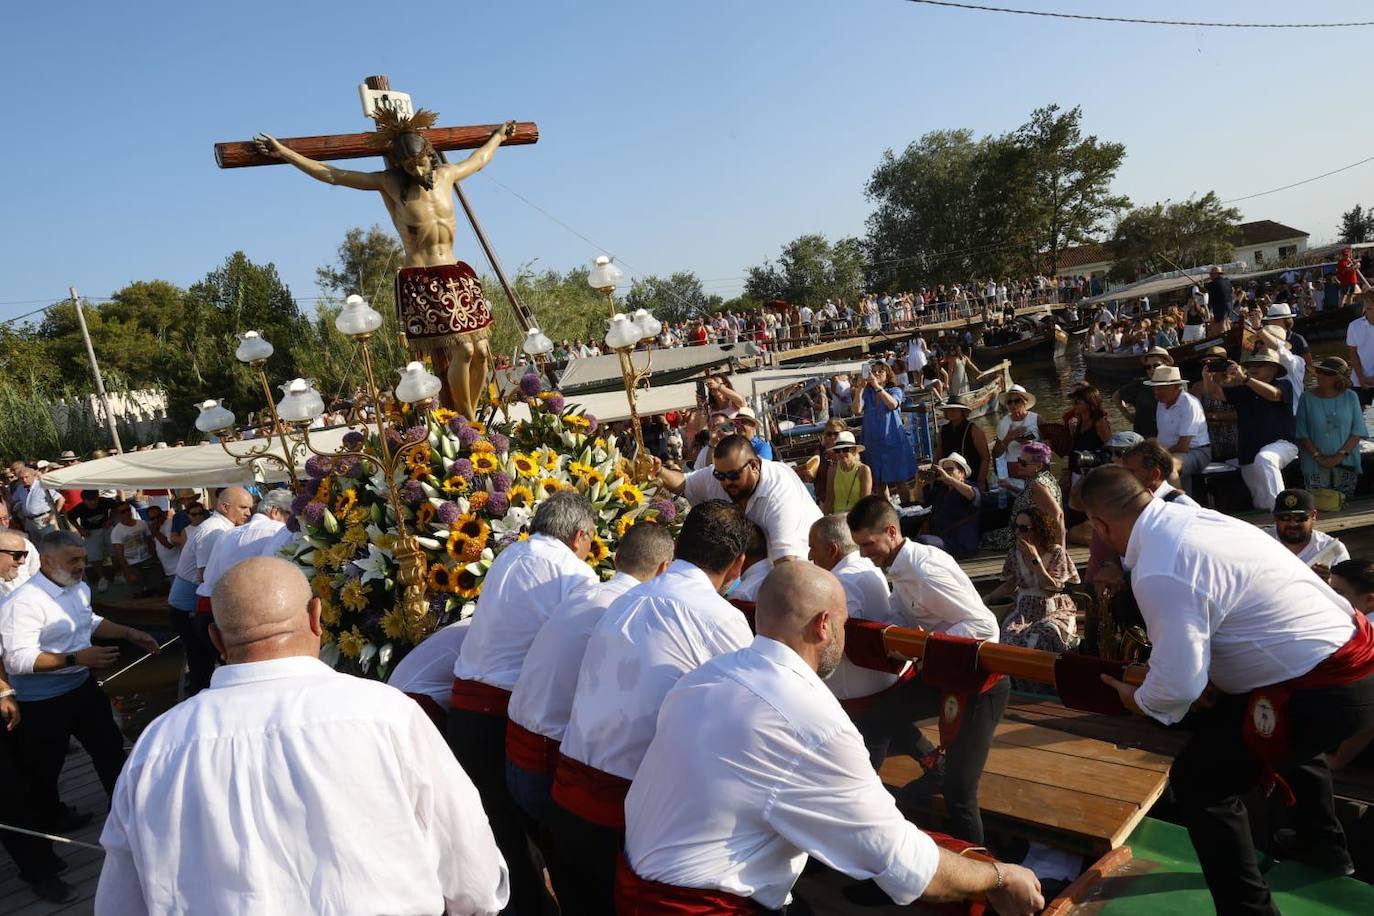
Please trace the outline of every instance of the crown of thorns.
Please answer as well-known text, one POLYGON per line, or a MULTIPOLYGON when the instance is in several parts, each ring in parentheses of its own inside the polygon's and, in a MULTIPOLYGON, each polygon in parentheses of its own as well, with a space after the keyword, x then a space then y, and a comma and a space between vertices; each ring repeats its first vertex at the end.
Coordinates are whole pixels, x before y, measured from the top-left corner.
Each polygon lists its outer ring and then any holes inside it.
POLYGON ((404 115, 392 109, 382 109, 375 117, 377 128, 369 137, 369 142, 373 147, 383 148, 390 147, 395 140, 406 134, 415 133, 433 127, 438 121, 438 113, 424 109, 419 109, 409 116, 404 115))

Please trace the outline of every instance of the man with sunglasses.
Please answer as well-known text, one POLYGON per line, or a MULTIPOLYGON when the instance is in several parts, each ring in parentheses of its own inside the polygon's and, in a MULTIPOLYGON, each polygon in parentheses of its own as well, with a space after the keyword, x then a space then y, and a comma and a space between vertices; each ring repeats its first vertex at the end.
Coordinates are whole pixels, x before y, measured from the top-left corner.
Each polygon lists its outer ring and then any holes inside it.
POLYGON ((808 533, 812 524, 822 516, 820 509, 794 470, 781 462, 762 460, 746 437, 737 434, 724 437, 715 448, 711 467, 686 474, 663 466, 655 460, 654 471, 660 484, 671 492, 681 494, 693 505, 719 499, 728 500, 743 510, 747 518, 764 529, 769 549, 769 558, 774 564, 789 559, 806 559, 809 550, 808 533))
POLYGON ((1274 524, 1264 529, 1323 579, 1329 579, 1331 567, 1350 558, 1349 551, 1341 541, 1313 527, 1318 516, 1313 495, 1304 489, 1287 489, 1277 495, 1273 512, 1274 524))

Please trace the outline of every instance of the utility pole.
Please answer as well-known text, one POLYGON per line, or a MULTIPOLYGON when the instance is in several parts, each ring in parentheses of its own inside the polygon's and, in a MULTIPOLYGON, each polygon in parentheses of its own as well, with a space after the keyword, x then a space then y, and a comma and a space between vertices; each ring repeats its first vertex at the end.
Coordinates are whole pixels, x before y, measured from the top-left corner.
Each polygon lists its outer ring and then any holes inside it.
POLYGON ((115 449, 119 452, 123 452, 115 418, 110 405, 87 326, 82 306, 74 287, 69 287, 69 291, 94 377, 98 395, 101 400, 115 449))

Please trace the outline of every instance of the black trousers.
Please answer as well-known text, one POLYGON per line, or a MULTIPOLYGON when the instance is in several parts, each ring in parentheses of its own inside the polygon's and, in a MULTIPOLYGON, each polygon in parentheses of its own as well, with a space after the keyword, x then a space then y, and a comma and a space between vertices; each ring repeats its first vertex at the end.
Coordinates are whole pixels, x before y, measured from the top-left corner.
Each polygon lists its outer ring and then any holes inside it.
MULTIPOLYGON (((1275 914, 1279 912, 1260 873, 1248 816, 1240 798, 1256 785, 1261 769, 1244 745, 1241 731, 1249 697, 1224 696, 1213 709, 1197 714, 1196 730, 1176 757, 1170 771, 1170 791, 1181 812, 1219 914, 1275 914)), ((1327 689, 1294 692, 1286 712, 1294 764, 1281 772, 1297 799, 1289 814, 1304 846, 1312 849, 1345 847, 1345 837, 1334 810, 1331 773, 1323 754, 1335 749, 1343 739, 1374 725, 1374 679, 1374 674, 1352 685, 1327 689)))
MULTIPOLYGON (((978 801, 978 789, 994 732, 1004 713, 1010 695, 1010 681, 1004 677, 994 687, 970 700, 958 737, 946 751, 942 793, 945 801, 948 833, 979 846, 984 843, 984 833, 978 801)), ((881 699, 856 723, 879 766, 888 749, 880 747, 886 737, 894 750, 918 758, 935 749, 913 726, 917 721, 939 715, 942 703, 941 692, 925 684, 918 677, 901 684, 881 699)))
POLYGON ((60 813, 58 783, 71 737, 75 737, 88 753, 107 795, 111 795, 125 759, 123 736, 115 722, 108 697, 91 676, 78 687, 53 699, 21 701, 21 721, 14 733, 18 763, 29 784, 34 815, 42 826, 49 829, 55 825, 60 813))
POLYGON ((506 785, 505 753, 506 717, 472 712, 454 708, 449 711, 446 738, 456 757, 478 790, 497 844, 508 867, 511 884, 510 902, 503 912, 523 916, 539 916, 557 911, 547 892, 540 871, 535 868, 522 812, 516 805, 506 785))
POLYGON ((624 831, 595 824, 567 810, 556 801, 551 801, 546 822, 550 832, 553 848, 550 876, 563 916, 598 916, 615 913, 614 894, 616 863, 624 845, 624 831))
MULTIPOLYGON (((28 780, 24 778, 17 756, 17 739, 0 726, 0 812, 6 821, 15 826, 35 830, 45 826, 35 814, 28 780)), ((0 829, 0 842, 13 860, 22 879, 29 882, 41 881, 56 874, 61 861, 54 852, 51 841, 0 829)))
POLYGON ((221 661, 219 652, 210 639, 209 627, 213 620, 210 614, 183 614, 173 609, 173 621, 185 644, 188 669, 187 687, 186 694, 188 698, 209 686, 214 669, 221 661), (178 623, 176 617, 185 617, 185 623, 178 623))

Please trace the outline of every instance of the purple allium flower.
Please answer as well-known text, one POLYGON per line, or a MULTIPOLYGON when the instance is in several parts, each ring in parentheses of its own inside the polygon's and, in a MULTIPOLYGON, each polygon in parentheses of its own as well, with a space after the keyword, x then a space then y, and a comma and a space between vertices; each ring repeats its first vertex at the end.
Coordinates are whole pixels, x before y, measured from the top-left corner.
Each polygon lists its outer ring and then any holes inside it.
POLYGON ((404 431, 404 438, 408 441, 417 441, 428 437, 428 430, 426 426, 422 425, 416 425, 408 428, 404 431))
POLYGON ((317 480, 322 478, 329 474, 331 466, 331 460, 323 456, 311 456, 306 462, 305 466, 307 475, 311 478, 317 480))
POLYGON ((497 552, 504 549, 517 542, 520 539, 518 533, 508 533, 500 538, 497 545, 497 552))
POLYGON ((448 599, 447 595, 441 592, 436 592, 429 597, 429 610, 431 614, 441 617, 445 612, 448 599))
POLYGON ((532 398, 537 396, 543 390, 543 384, 539 376, 532 372, 524 375, 519 382, 519 389, 522 395, 527 398, 532 398))
POLYGON ((458 505, 451 501, 445 501, 439 505, 436 514, 436 518, 439 523, 446 525, 450 525, 458 519, 462 514, 458 505))
POLYGON ((508 437, 498 432, 490 432, 487 437, 498 454, 503 454, 509 452, 510 442, 508 437))
POLYGON ((344 477, 356 477, 360 462, 356 457, 350 455, 340 457, 334 461, 334 471, 337 476, 344 477))
POLYGON ((561 394, 554 394, 545 401, 545 405, 547 409, 555 413, 562 413, 566 405, 565 400, 561 394))
POLYGON ((473 466, 470 460, 466 458, 460 458, 455 460, 451 468, 451 474, 459 477, 469 482, 474 475, 474 471, 473 466))
POLYGON ((399 447, 403 442, 401 434, 395 429, 390 427, 386 429, 385 435, 387 443, 394 447, 399 447))
POLYGON ((342 443, 346 449, 354 450, 361 448, 365 442, 366 438, 363 433, 356 431, 350 431, 343 436, 342 443))
POLYGON ((489 495, 485 508, 485 513, 494 518, 503 518, 509 508, 509 497, 504 493, 494 492, 489 495))
POLYGON ((412 505, 422 501, 425 497, 425 493, 421 485, 418 481, 412 480, 406 482, 401 489, 401 494, 404 501, 408 504, 412 505))
POLYGON ((349 562, 344 569, 345 574, 351 579, 361 579, 365 572, 354 562, 349 562))
POLYGON ((475 428, 465 426, 457 431, 458 438, 462 445, 470 448, 481 436, 475 428))
POLYGON ((656 521, 662 524, 670 524, 675 520, 677 513, 675 504, 671 500, 655 499, 649 503, 649 508, 657 512, 656 521))
POLYGON ((503 472, 497 472, 491 476, 491 482, 493 491, 497 493, 507 493, 510 489, 512 485, 512 481, 509 475, 503 472))
POLYGON ((310 501, 310 497, 303 492, 293 500, 290 508, 292 515, 299 515, 310 501))
POLYGON ((318 526, 322 521, 327 507, 322 503, 313 501, 307 504, 302 511, 301 516, 307 524, 314 526, 318 526))
POLYGON ((301 530, 299 522, 296 516, 292 515, 285 523, 287 530, 297 534, 301 530))
POLYGON ((595 433, 599 425, 597 418, 593 415, 589 413, 584 413, 584 418, 589 424, 588 434, 592 434, 595 433))
POLYGON ((455 434, 459 434, 463 428, 467 426, 468 421, 464 416, 459 415, 448 421, 449 430, 455 434))

